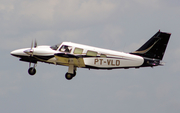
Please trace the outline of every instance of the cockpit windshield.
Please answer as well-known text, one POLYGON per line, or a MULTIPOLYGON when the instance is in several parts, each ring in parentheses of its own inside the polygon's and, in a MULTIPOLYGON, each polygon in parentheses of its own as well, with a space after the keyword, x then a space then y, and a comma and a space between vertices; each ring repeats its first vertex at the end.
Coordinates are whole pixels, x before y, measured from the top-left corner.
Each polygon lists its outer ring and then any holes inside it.
POLYGON ((54 50, 57 50, 59 48, 60 44, 57 44, 50 47, 50 48, 54 50))

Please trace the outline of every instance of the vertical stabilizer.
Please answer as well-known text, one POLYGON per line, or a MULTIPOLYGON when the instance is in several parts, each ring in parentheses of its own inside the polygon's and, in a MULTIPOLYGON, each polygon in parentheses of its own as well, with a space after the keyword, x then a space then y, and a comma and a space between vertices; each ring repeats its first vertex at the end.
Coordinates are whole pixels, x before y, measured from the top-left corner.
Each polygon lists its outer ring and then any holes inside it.
POLYGON ((167 33, 159 31, 151 38, 142 46, 137 50, 136 51, 131 53, 132 54, 138 55, 144 57, 156 59, 162 60, 167 46, 169 39, 171 35, 170 33, 167 33))

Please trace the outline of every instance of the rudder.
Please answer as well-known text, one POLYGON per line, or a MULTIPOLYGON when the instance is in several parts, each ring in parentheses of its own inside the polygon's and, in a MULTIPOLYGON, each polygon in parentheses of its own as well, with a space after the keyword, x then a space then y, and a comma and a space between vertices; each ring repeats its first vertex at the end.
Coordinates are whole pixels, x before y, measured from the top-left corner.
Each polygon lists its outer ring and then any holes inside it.
POLYGON ((159 31, 151 38, 142 46, 137 50, 136 51, 131 53, 132 54, 138 55, 144 57, 157 59, 162 60, 167 46, 169 39, 171 35, 170 33, 167 33, 159 31))

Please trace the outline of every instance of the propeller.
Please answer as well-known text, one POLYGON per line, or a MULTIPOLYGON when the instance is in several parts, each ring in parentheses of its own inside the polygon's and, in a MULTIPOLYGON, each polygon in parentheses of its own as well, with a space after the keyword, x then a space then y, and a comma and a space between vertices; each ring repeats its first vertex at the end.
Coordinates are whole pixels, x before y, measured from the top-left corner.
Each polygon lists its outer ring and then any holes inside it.
POLYGON ((27 55, 33 56, 34 49, 32 49, 37 47, 37 41, 35 39, 34 46, 33 45, 33 39, 31 43, 31 48, 27 50, 24 51, 24 53, 29 54, 27 55))
POLYGON ((35 38, 34 47, 35 49, 37 46, 37 42, 35 38))

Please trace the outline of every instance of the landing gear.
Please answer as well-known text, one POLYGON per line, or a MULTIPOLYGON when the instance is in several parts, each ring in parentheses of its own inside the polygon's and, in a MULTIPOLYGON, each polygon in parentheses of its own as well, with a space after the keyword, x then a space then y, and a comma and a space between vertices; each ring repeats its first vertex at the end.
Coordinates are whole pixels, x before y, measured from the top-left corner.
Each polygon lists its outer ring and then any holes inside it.
POLYGON ((28 69, 28 73, 33 76, 34 75, 36 74, 36 69, 35 68, 36 64, 35 63, 33 67, 31 67, 31 61, 29 65, 30 68, 28 69))
POLYGON ((76 76, 76 72, 77 68, 75 67, 73 66, 75 65, 70 65, 68 71, 65 75, 65 77, 67 80, 71 80, 72 78, 76 76))
POLYGON ((36 71, 37 70, 33 67, 30 67, 28 71, 29 74, 31 75, 35 75, 36 71))
POLYGON ((67 80, 71 80, 74 76, 75 77, 76 74, 75 73, 73 74, 67 72, 65 75, 65 77, 67 80))

